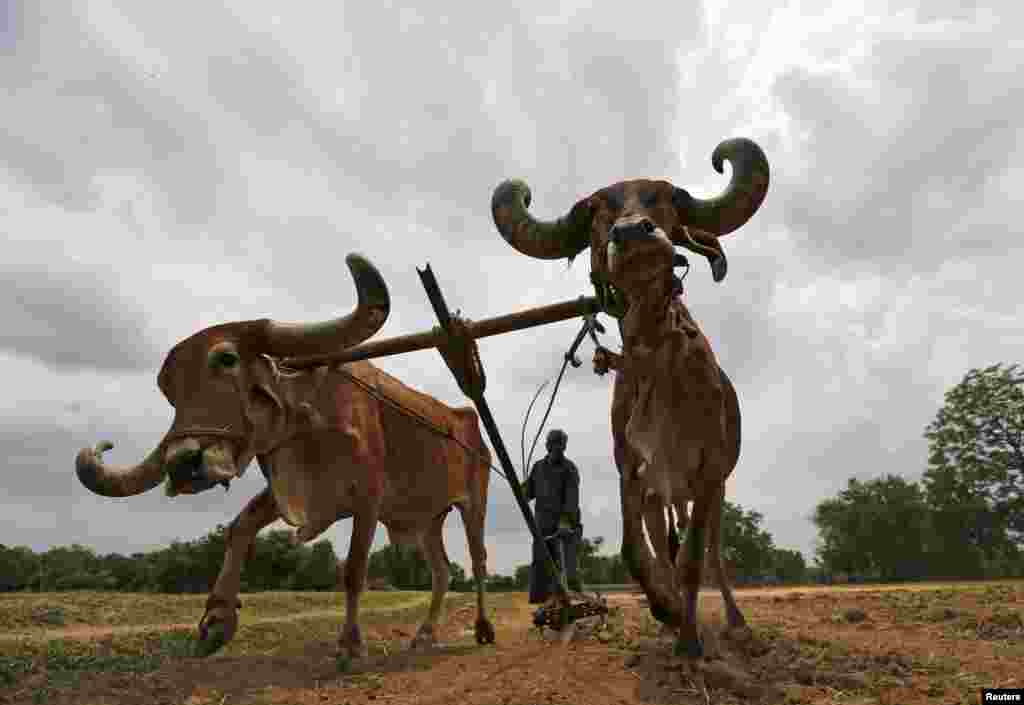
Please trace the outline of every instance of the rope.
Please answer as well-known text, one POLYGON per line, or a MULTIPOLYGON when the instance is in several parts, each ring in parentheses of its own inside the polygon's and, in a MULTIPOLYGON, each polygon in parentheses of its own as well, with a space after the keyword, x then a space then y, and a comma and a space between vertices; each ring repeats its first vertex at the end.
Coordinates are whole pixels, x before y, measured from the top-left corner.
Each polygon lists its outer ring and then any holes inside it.
POLYGON ((487 464, 490 469, 503 478, 505 477, 503 472, 478 451, 466 445, 453 435, 451 429, 445 430, 438 427, 424 417, 395 400, 382 393, 374 387, 340 367, 335 370, 361 388, 374 398, 391 406, 407 417, 420 424, 436 434, 447 438, 481 461, 487 464))
POLYGON ((537 443, 550 413, 567 365, 571 359, 571 355, 567 354, 564 360, 549 399, 548 405, 539 427, 532 443, 529 456, 527 460, 527 464, 524 468, 524 474, 528 475, 531 471, 531 466, 533 454, 537 443))
POLYGON ((550 380, 545 380, 539 387, 532 399, 525 414, 521 430, 521 458, 524 475, 524 483, 526 479, 525 476, 528 472, 525 444, 525 439, 526 427, 534 405, 539 397, 544 388, 548 384, 550 380))

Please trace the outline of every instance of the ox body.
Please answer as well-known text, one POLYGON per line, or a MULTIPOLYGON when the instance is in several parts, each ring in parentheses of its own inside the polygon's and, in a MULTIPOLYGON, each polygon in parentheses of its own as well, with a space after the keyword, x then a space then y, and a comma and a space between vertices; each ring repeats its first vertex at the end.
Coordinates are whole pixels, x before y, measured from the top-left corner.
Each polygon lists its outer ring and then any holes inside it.
POLYGON ((594 358, 595 372, 617 371, 610 414, 615 461, 619 472, 623 523, 623 559, 648 596, 652 615, 680 632, 676 651, 696 659, 704 654, 697 619, 697 598, 707 548, 726 604, 729 628, 747 627, 727 582, 719 554, 720 528, 725 481, 737 463, 740 443, 740 418, 737 394, 680 296, 681 290, 672 268, 681 261, 675 244, 707 257, 716 282, 725 278, 728 262, 717 238, 742 226, 758 210, 767 192, 770 167, 761 149, 748 139, 734 139, 721 143, 712 154, 713 167, 721 173, 726 159, 733 171, 728 189, 715 199, 699 199, 665 181, 633 180, 609 186, 576 203, 566 215, 554 221, 539 221, 529 214, 530 191, 523 181, 505 181, 494 192, 491 211, 501 236, 519 252, 541 259, 571 258, 591 248, 591 278, 606 309, 618 315, 623 344, 621 356, 599 347, 594 358), (685 531, 685 548, 680 550, 677 530, 685 531))
POLYGON ((176 345, 168 355, 158 378, 160 388, 176 412, 168 435, 140 465, 119 468, 106 465, 101 456, 111 443, 80 451, 76 465, 79 480, 94 493, 112 497, 134 496, 166 482, 167 495, 192 494, 232 482, 255 458, 269 485, 228 525, 225 558, 199 625, 199 653, 210 653, 235 635, 241 572, 258 531, 280 518, 296 528, 296 541, 310 541, 340 519, 352 518, 351 542, 345 565, 346 620, 338 641, 344 655, 360 658, 367 651, 359 630, 359 600, 365 584, 369 553, 378 521, 386 526, 391 542, 418 544, 431 568, 433 589, 428 613, 413 640, 413 647, 432 643, 450 575, 441 531, 451 507, 460 509, 466 532, 478 597, 477 641, 491 643, 495 633, 485 614, 486 553, 484 531, 491 454, 482 439, 476 413, 471 407, 452 408, 411 388, 366 361, 294 371, 277 364, 281 358, 324 354, 357 344, 377 333, 389 314, 389 295, 379 272, 365 259, 350 254, 346 261, 356 281, 360 301, 352 314, 332 321, 312 324, 284 324, 264 319, 225 324, 205 329, 176 345))

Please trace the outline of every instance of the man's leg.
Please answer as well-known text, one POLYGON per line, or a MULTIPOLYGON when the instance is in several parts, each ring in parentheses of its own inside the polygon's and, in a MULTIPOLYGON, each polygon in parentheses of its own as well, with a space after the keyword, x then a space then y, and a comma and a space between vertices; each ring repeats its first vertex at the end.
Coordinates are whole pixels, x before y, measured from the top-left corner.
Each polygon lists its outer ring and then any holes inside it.
POLYGON ((574 534, 570 537, 564 539, 564 552, 566 565, 565 568, 567 579, 567 583, 569 590, 577 592, 582 592, 582 584, 578 576, 578 547, 579 543, 577 535, 574 534))
MULTIPOLYGON (((543 604, 548 600, 554 591, 554 586, 557 579, 549 574, 544 548, 545 540, 541 540, 535 540, 533 546, 532 564, 530 574, 530 604, 543 604)), ((538 517, 537 526, 542 538, 554 532, 555 528, 543 519, 547 517, 538 517)), ((549 550, 553 551, 554 547, 547 541, 549 550)))

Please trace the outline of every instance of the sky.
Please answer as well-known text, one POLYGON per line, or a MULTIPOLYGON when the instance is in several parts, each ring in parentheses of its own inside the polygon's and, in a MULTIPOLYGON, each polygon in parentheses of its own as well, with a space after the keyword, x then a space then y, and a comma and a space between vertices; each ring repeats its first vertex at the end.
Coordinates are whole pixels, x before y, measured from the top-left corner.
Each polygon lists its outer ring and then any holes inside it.
MULTIPOLYGON (((437 322, 414 269, 430 262, 450 306, 477 320, 590 293, 588 255, 572 263, 525 258, 501 240, 490 219, 490 193, 505 178, 525 178, 533 192, 531 212, 544 219, 563 215, 576 200, 624 178, 664 178, 700 197, 714 196, 728 183, 709 163, 717 143, 743 135, 761 144, 771 164, 771 185, 763 207, 746 226, 722 240, 730 263, 728 278, 716 285, 699 257, 686 281, 686 300, 738 390, 743 417, 743 453, 727 485, 727 499, 761 513, 778 546, 814 555, 813 506, 857 479, 893 472, 917 479, 928 463, 923 433, 949 389, 971 368, 1023 360, 1024 328, 1020 275, 1024 244, 1012 205, 1024 180, 1023 12, 1015 3, 925 2, 648 2, 400 3, 158 2, 0 0, 0 356, 5 382, 0 401, 0 543, 43 549, 78 541, 103 553, 151 550, 228 523, 265 483, 254 467, 230 489, 169 499, 159 490, 125 500, 102 498, 81 487, 72 470, 78 449, 111 439, 110 463, 137 462, 168 430, 173 412, 155 385, 162 358, 174 344, 210 324, 267 317, 288 321, 322 320, 350 311, 356 296, 343 257, 357 251, 376 263, 391 288, 392 312, 378 338, 425 330, 437 322)), ((581 470, 584 531, 617 551, 621 540, 617 474, 610 454, 611 380, 591 373, 589 341, 581 349, 584 366, 568 370, 549 422, 569 432, 568 455, 581 470)), ((491 405, 517 464, 522 416, 537 387, 555 374, 580 323, 571 321, 480 341, 491 405)), ((507 573, 529 560, 530 538, 505 482, 494 477, 486 529, 490 571, 507 573)), ((435 350, 379 360, 380 367, 446 403, 467 403, 435 350)), ((462 526, 454 512, 445 531, 449 556, 469 568, 462 526)), ((351 523, 346 519, 324 533, 343 556, 351 523)), ((618 350, 618 333, 606 317, 605 345, 618 350)))

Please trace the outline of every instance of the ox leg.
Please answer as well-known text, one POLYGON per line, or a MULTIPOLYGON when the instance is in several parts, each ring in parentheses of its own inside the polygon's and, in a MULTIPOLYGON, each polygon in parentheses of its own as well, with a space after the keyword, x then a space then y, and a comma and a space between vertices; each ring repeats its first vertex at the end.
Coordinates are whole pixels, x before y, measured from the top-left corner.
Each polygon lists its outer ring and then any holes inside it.
POLYGON ((475 626, 475 637, 478 644, 491 644, 495 642, 495 630, 493 625, 487 617, 485 603, 487 572, 486 568, 487 554, 484 538, 484 508, 478 504, 467 509, 463 505, 458 505, 466 532, 476 590, 478 607, 478 614, 475 626))
POLYGON ((251 500, 227 528, 225 559, 218 577, 207 601, 206 610, 199 624, 196 651, 197 655, 208 656, 232 639, 238 624, 238 595, 243 564, 250 552, 257 533, 278 518, 278 510, 269 487, 251 500))
POLYGON ((377 523, 379 508, 376 504, 366 510, 353 515, 353 524, 349 550, 345 565, 346 619, 339 641, 339 649, 342 655, 354 660, 367 656, 367 647, 362 638, 359 622, 359 602, 366 580, 370 550, 373 540, 377 523))
POLYGON ((723 566, 720 547, 721 539, 720 533, 724 500, 724 482, 712 502, 709 524, 709 542, 708 549, 711 554, 711 562, 726 608, 727 623, 729 630, 745 627, 746 623, 745 618, 737 606, 723 566))
POLYGON ((644 505, 644 520, 647 533, 655 554, 659 560, 666 560, 671 564, 668 536, 668 525, 666 521, 666 505, 659 496, 655 495, 645 498, 644 505))
POLYGON ((697 612, 699 592, 707 538, 706 533, 709 513, 708 498, 702 491, 694 498, 692 511, 689 518, 685 543, 679 558, 682 567, 685 602, 683 621, 675 648, 676 653, 696 660, 704 655, 703 643, 699 631, 697 612))
POLYGON ((420 540, 420 547, 431 571, 432 577, 432 593, 431 602, 426 619, 421 625, 412 641, 411 648, 431 647, 436 643, 435 631, 442 609, 444 597, 448 589, 450 574, 448 560, 443 543, 443 525, 448 512, 444 512, 433 520, 428 530, 420 540))

